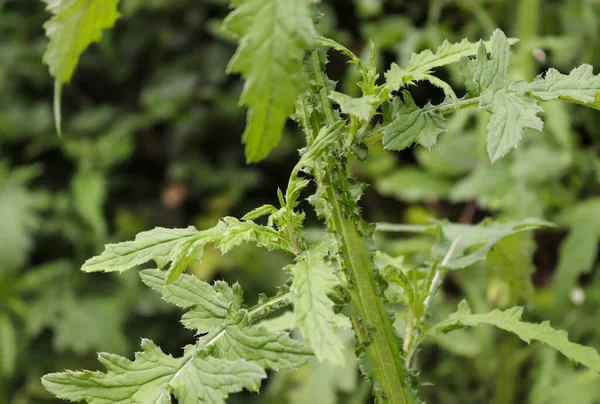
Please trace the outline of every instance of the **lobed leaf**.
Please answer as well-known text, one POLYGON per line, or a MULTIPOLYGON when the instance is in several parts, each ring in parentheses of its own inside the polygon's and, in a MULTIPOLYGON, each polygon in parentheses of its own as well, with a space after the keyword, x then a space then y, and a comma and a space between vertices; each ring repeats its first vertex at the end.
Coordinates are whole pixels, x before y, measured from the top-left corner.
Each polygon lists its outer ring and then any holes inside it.
POLYGON ((542 227, 553 226, 550 223, 536 219, 523 219, 525 220, 504 223, 488 222, 484 222, 474 226, 471 225, 448 223, 441 224, 439 239, 437 245, 433 248, 437 255, 441 256, 445 256, 450 253, 445 266, 450 269, 458 269, 466 267, 485 259, 488 253, 498 242, 507 237, 525 231, 529 231, 542 227))
POLYGON ((538 76, 533 82, 529 84, 529 90, 533 96, 544 101, 548 101, 560 99, 586 105, 600 110, 600 75, 594 75, 592 65, 584 64, 575 68, 567 75, 562 74, 555 69, 551 68, 546 72, 545 76, 538 76))
POLYGON ((100 40, 104 29, 111 28, 120 16, 117 7, 120 0, 43 0, 47 5, 47 10, 53 14, 52 18, 44 24, 46 35, 50 38, 50 42, 44 55, 43 60, 49 67, 51 75, 56 79, 57 83, 64 83, 69 82, 81 55, 90 44, 100 40))
POLYGON ((298 258, 297 262, 289 267, 293 280, 290 288, 297 326, 309 346, 319 360, 343 366, 345 361, 344 344, 338 332, 342 329, 351 328, 347 317, 333 312, 334 305, 328 296, 339 284, 339 280, 332 265, 327 262, 328 248, 327 243, 320 243, 310 247, 303 255, 298 258))
POLYGON ((166 354, 150 340, 144 339, 141 344, 142 352, 136 353, 134 361, 112 354, 100 353, 97 358, 107 369, 106 373, 95 371, 71 371, 49 374, 42 378, 42 383, 46 389, 60 398, 75 401, 84 401, 91 404, 105 404, 120 403, 124 404, 147 403, 171 404, 171 393, 180 404, 194 404, 198 403, 215 404, 224 403, 229 394, 246 389, 257 391, 266 374, 260 366, 243 360, 231 361, 225 359, 212 357, 200 352, 193 346, 187 346, 182 357, 176 358, 166 354))
POLYGON ((199 341, 214 345, 216 355, 230 360, 243 359, 256 363, 265 368, 277 370, 296 368, 304 364, 313 357, 311 351, 302 343, 291 338, 287 332, 270 331, 259 325, 250 326, 247 314, 244 310, 240 310, 228 318, 223 327, 216 328, 199 341))
POLYGON ((377 97, 373 96, 365 96, 358 98, 354 98, 345 94, 334 91, 329 93, 329 98, 340 106, 341 111, 357 118, 364 122, 368 122, 374 114, 374 107, 377 102, 377 97))
POLYGON ((510 47, 509 40, 501 30, 495 30, 492 35, 489 45, 491 51, 489 58, 486 44, 480 40, 477 51, 477 56, 474 60, 467 57, 461 57, 459 66, 468 92, 470 95, 475 97, 480 95, 487 90, 497 90, 505 87, 510 79, 509 73, 510 67, 510 47))
POLYGON ((96 272, 100 271, 109 272, 122 272, 151 261, 155 261, 161 268, 168 262, 170 254, 175 246, 183 240, 187 240, 191 239, 199 233, 193 226, 183 229, 174 229, 158 228, 145 232, 139 233, 133 241, 107 245, 103 253, 86 261, 81 269, 86 272, 96 272))
POLYGON ((145 284, 159 293, 164 300, 181 308, 188 310, 182 318, 182 322, 186 328, 196 330, 203 335, 226 320, 228 310, 231 306, 236 310, 241 309, 242 297, 238 284, 234 285, 233 289, 223 282, 217 282, 214 287, 192 275, 182 274, 177 280, 170 284, 166 284, 166 273, 157 269, 142 270, 140 276, 145 284))
POLYGON ((589 368, 596 372, 600 372, 600 356, 595 349, 570 342, 566 332, 552 328, 548 321, 538 324, 523 322, 521 318, 523 311, 523 307, 514 307, 504 311, 497 310, 487 313, 473 314, 468 304, 463 300, 459 305, 458 311, 450 315, 449 318, 435 325, 434 329, 444 332, 450 331, 467 326, 477 326, 487 324, 511 332, 529 344, 533 340, 537 340, 556 349, 568 358, 589 368))
POLYGON ((205 245, 211 244, 218 248, 224 253, 245 242, 252 242, 267 249, 288 252, 287 241, 281 237, 275 229, 269 226, 262 226, 250 221, 241 221, 232 217, 224 217, 215 227, 201 231, 196 230, 193 226, 183 229, 173 229, 159 228, 138 234, 134 241, 125 242, 107 245, 103 253, 86 261, 81 269, 86 272, 121 272, 154 260, 160 268, 165 268, 170 262, 166 283, 174 282, 188 266, 195 260, 201 260, 205 245))
POLYGON ((543 121, 536 115, 543 110, 534 98, 526 93, 525 83, 520 82, 514 82, 507 87, 496 91, 487 91, 482 95, 480 103, 481 108, 491 113, 491 117, 487 127, 487 150, 492 163, 505 156, 512 149, 517 147, 526 128, 530 128, 541 131, 543 127, 543 121))
POLYGON ((235 8, 224 21, 224 29, 240 38, 240 44, 228 67, 229 72, 241 73, 246 81, 240 101, 249 108, 247 126, 242 138, 246 146, 246 158, 248 163, 260 161, 278 144, 287 118, 293 113, 296 98, 306 87, 308 80, 303 68, 303 56, 316 42, 317 34, 312 18, 314 2, 310 0, 244 0, 233 3, 235 8))
POLYGON ((416 142, 425 147, 429 148, 435 145, 438 136, 446 130, 444 123, 443 116, 438 112, 434 110, 427 110, 428 107, 421 109, 417 107, 412 97, 408 91, 403 91, 404 102, 390 124, 386 126, 384 133, 383 142, 385 148, 393 150, 403 150, 416 142))
POLYGON ((205 334, 199 341, 205 347, 214 347, 214 355, 231 360, 242 359, 256 363, 265 368, 278 370, 299 367, 313 356, 305 345, 291 338, 288 333, 271 331, 259 325, 250 325, 247 311, 241 307, 243 298, 241 288, 236 284, 232 288, 223 282, 218 282, 213 286, 201 281, 194 276, 185 274, 170 284, 164 284, 167 276, 164 272, 155 269, 142 271, 141 275, 143 282, 160 293, 165 300, 189 311, 184 314, 182 321, 187 328, 196 330, 201 334, 205 334))

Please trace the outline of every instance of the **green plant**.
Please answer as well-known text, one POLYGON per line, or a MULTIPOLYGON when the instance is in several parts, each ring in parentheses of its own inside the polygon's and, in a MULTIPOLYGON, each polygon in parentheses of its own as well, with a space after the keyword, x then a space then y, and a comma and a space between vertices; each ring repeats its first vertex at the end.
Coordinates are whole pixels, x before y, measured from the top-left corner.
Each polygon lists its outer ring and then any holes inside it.
MULTIPOLYGON (((457 312, 433 324, 431 309, 442 280, 448 274, 485 260, 494 247, 520 233, 551 225, 531 218, 512 222, 484 222, 478 225, 454 224, 440 221, 424 226, 380 224, 377 230, 432 234, 436 240, 428 256, 417 264, 409 264, 375 249, 372 226, 362 217, 359 201, 364 187, 349 174, 348 161, 367 159, 370 146, 381 139, 386 149, 401 150, 415 143, 431 149, 446 129, 444 116, 474 106, 490 114, 487 130, 487 153, 494 163, 518 145, 526 128, 541 130, 540 103, 559 99, 600 109, 600 80, 586 64, 563 76, 554 69, 530 82, 512 78, 509 73, 510 40, 498 29, 488 42, 445 42, 434 52, 427 50, 413 55, 403 69, 394 63, 382 79, 376 67, 374 48, 367 63, 339 43, 317 35, 315 4, 309 0, 249 0, 233 2, 234 9, 225 21, 225 29, 241 41, 228 70, 242 74, 247 81, 240 101, 248 107, 248 124, 243 137, 248 163, 262 160, 278 143, 286 121, 291 115, 305 134, 306 146, 290 176, 286 191, 278 191, 279 206, 263 205, 241 218, 225 217, 208 230, 159 228, 139 234, 134 241, 109 245, 102 254, 85 262, 84 272, 122 272, 154 260, 159 269, 143 269, 141 279, 167 301, 187 311, 182 318, 184 326, 198 333, 197 343, 185 347, 183 356, 175 358, 167 354, 147 339, 133 361, 104 352, 98 357, 108 372, 68 372, 45 375, 43 385, 60 398, 94 403, 115 402, 171 402, 171 396, 181 403, 223 402, 229 394, 245 389, 257 390, 267 371, 296 368, 311 360, 342 366, 349 360, 345 352, 345 336, 352 328, 360 370, 373 385, 373 393, 379 402, 400 403, 418 402, 419 381, 415 358, 425 338, 438 338, 460 328, 489 324, 513 333, 525 341, 538 340, 595 371, 600 371, 600 357, 595 350, 570 342, 564 332, 555 330, 547 323, 538 324, 521 321, 522 308, 473 314, 466 302, 460 304, 457 312), (217 282, 213 286, 183 272, 193 261, 200 260, 208 244, 226 252, 247 242, 292 256, 296 262, 285 268, 291 278, 274 297, 262 296, 254 306, 244 305, 241 286, 217 282), (325 72, 328 48, 342 53, 358 70, 361 95, 358 99, 337 91, 325 72), (328 231, 321 239, 308 241, 300 197, 312 181, 317 190, 308 200, 328 231), (427 81, 442 90, 447 98, 438 105, 417 106, 407 87, 418 81, 427 81), (450 85, 433 74, 433 69, 457 62, 467 91, 460 99, 450 85), (294 314, 273 325, 271 315, 292 305, 294 314), (286 330, 298 328, 303 341, 292 338, 286 330)), ((61 85, 69 80, 81 52, 117 19, 117 1, 74 1, 48 4, 55 15, 46 27, 51 43, 45 58, 57 83, 57 106, 61 85), (104 18, 93 20, 100 6, 104 18)), ((60 108, 56 108, 56 122, 60 129, 60 108)))

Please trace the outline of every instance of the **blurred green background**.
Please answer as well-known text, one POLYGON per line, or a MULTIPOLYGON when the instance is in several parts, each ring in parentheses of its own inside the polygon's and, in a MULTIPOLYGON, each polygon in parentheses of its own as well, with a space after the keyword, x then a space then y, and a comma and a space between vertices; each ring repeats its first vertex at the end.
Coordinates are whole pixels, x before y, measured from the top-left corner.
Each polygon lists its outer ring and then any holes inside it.
MULTIPOLYGON (((63 89, 64 138, 56 136, 52 113, 53 83, 41 58, 47 43, 41 26, 49 16, 40 0, 0 0, 0 404, 56 403, 38 382, 44 373, 66 369, 97 368, 96 351, 108 351, 131 357, 144 336, 174 355, 195 337, 178 324, 180 313, 142 285, 135 270, 118 276, 80 273, 79 268, 86 259, 102 251, 104 243, 127 240, 154 226, 206 228, 223 215, 240 216, 260 204, 275 201, 277 187, 284 187, 303 138, 291 124, 281 145, 262 163, 246 167, 240 140, 246 112, 237 105, 242 82, 224 73, 236 43, 219 29, 228 9, 226 0, 121 0, 122 19, 83 55, 72 83, 63 89)), ((485 154, 485 114, 467 110, 449 119, 450 130, 431 151, 418 147, 395 154, 374 148, 366 162, 355 164, 356 176, 370 184, 361 204, 369 221, 423 223, 431 216, 470 224, 489 216, 504 218, 541 217, 560 225, 554 230, 512 237, 494 249, 487 262, 451 276, 433 310, 442 316, 452 311, 465 294, 476 312, 525 304, 529 321, 551 320, 554 327, 568 330, 572 340, 600 349, 600 278, 596 270, 600 225, 600 112, 561 104, 548 104, 544 133, 527 132, 521 147, 493 166, 485 154)), ((324 0, 320 30, 360 54, 367 54, 369 39, 374 40, 382 72, 391 62, 406 63, 412 52, 439 46, 445 40, 488 38, 496 26, 522 41, 514 47, 513 74, 529 80, 552 65, 565 73, 583 62, 600 68, 600 0, 324 0)), ((579 369, 541 346, 529 347, 515 338, 487 328, 452 333, 427 345, 420 353, 422 396, 430 403, 600 403, 600 377, 579 369)), ((232 396, 231 402, 272 403, 370 403, 369 387, 353 367, 341 370, 314 363, 298 371, 279 374, 264 384, 260 394, 232 396)), ((216 251, 208 251, 203 262, 189 269, 204 280, 222 279, 243 284, 248 302, 262 292, 272 293, 287 280, 281 268, 289 262, 287 258, 245 246, 223 257, 216 251)), ((418 261, 433 241, 424 237, 379 237, 378 248, 409 261, 418 261)), ((331 54, 328 72, 343 90, 356 94, 356 74, 339 55, 331 54)), ((417 103, 440 102, 443 95, 435 88, 421 83, 411 89, 417 103)), ((457 71, 451 67, 438 73, 458 86, 457 71)))

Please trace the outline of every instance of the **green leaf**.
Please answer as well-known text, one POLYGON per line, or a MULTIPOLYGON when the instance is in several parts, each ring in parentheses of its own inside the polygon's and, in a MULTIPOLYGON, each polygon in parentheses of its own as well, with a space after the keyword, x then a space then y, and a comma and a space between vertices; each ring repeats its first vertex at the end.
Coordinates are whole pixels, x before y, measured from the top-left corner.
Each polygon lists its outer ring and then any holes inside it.
POLYGON ((214 287, 192 275, 182 274, 177 280, 170 284, 166 284, 166 273, 157 269, 149 269, 140 272, 140 276, 145 284, 161 294, 164 300, 181 308, 188 310, 182 318, 182 322, 186 328, 197 330, 200 334, 204 334, 225 321, 229 307, 233 305, 234 309, 240 309, 242 301, 240 292, 237 284, 231 289, 225 282, 217 282, 214 287))
POLYGON ((480 95, 487 90, 497 90, 505 87, 510 78, 509 72, 510 66, 510 47, 509 42, 504 33, 499 30, 495 30, 492 35, 490 42, 491 56, 488 57, 486 45, 483 41, 479 42, 476 59, 470 59, 464 56, 460 60, 460 68, 467 90, 470 95, 475 97, 480 95))
POLYGON ((385 148, 393 150, 403 150, 416 142, 425 147, 429 148, 435 145, 438 136, 446 130, 443 117, 440 113, 432 109, 430 104, 422 109, 417 107, 411 95, 407 91, 403 91, 404 102, 390 124, 386 126, 384 133, 383 142, 385 148))
POLYGON ((573 102, 600 109, 600 75, 594 75, 592 65, 584 64, 571 71, 568 75, 564 75, 551 67, 544 76, 538 76, 533 82, 529 84, 529 90, 533 96, 544 101, 549 101, 559 99, 573 102))
POLYGON ((189 311, 182 318, 183 324, 188 328, 197 330, 201 334, 207 334, 200 339, 202 345, 215 347, 215 355, 231 360, 243 359, 257 363, 263 367, 277 370, 297 367, 303 364, 312 357, 311 352, 300 342, 292 339, 287 332, 272 332, 258 325, 250 325, 247 311, 241 308, 243 298, 240 286, 236 284, 232 288, 223 282, 218 282, 211 286, 191 275, 183 275, 170 284, 164 284, 167 276, 164 272, 155 269, 141 271, 142 280, 149 286, 160 293, 165 300, 189 311))
POLYGON ((104 239, 106 232, 106 226, 103 209, 106 196, 105 194, 107 186, 104 175, 98 172, 78 172, 74 177, 71 184, 73 195, 75 209, 79 215, 90 228, 94 231, 94 235, 100 239, 104 239))
POLYGON ((440 233, 438 242, 433 251, 440 256, 445 256, 450 253, 445 266, 450 269, 458 269, 466 267, 485 259, 489 251, 499 242, 506 237, 520 232, 533 230, 542 227, 552 226, 550 223, 535 219, 526 219, 520 221, 503 223, 491 222, 483 222, 477 225, 471 225, 448 223, 444 223, 440 224, 440 233))
POLYGON ((348 318, 340 314, 335 314, 333 304, 328 295, 333 293, 339 282, 334 266, 328 262, 328 244, 323 242, 312 246, 299 258, 296 263, 288 268, 292 274, 293 280, 290 289, 296 317, 297 326, 309 346, 319 360, 343 366, 345 358, 344 353, 345 347, 339 336, 339 329, 351 328, 348 318))
POLYGON ((199 233, 193 226, 183 229, 176 229, 156 228, 150 231, 139 233, 133 241, 107 245, 103 253, 86 261, 81 269, 86 272, 96 272, 100 271, 109 272, 122 272, 143 264, 152 260, 162 267, 168 263, 170 254, 175 246, 183 240, 191 239, 199 233))
MULTIPOLYGON (((451 43, 446 40, 439 46, 435 53, 428 49, 417 54, 413 54, 410 59, 407 66, 407 71, 414 72, 429 73, 432 69, 457 62, 463 57, 471 56, 477 53, 480 43, 472 43, 464 38, 461 42, 455 43, 451 43)), ((493 34, 490 42, 483 42, 483 44, 494 47, 494 41, 495 37, 493 34)), ((519 40, 510 38, 506 40, 508 44, 512 45, 519 40)), ((494 34, 497 35, 501 33, 498 29, 494 34)))
POLYGON ((600 240, 600 227, 598 219, 600 218, 600 198, 593 198, 584 201, 564 211, 557 219, 560 224, 569 228, 569 232, 559 248, 559 259, 554 281, 554 287, 559 298, 565 298, 578 283, 580 275, 589 273, 593 270, 598 252, 598 244, 600 240))
POLYGON ((373 96, 364 96, 360 98, 354 98, 345 94, 333 91, 329 93, 329 98, 340 106, 342 112, 358 118, 364 122, 368 122, 372 117, 374 113, 374 107, 377 101, 377 97, 373 96))
POLYGON ((553 329, 548 322, 539 324, 523 322, 521 318, 523 311, 523 307, 514 307, 505 311, 495 310, 489 313, 473 314, 468 304, 463 300, 459 305, 458 311, 450 315, 449 318, 435 325, 434 328, 439 331, 447 332, 468 326, 476 326, 488 324, 513 333, 529 344, 533 340, 537 340, 557 350, 570 359, 587 367, 596 372, 600 372, 600 356, 595 349, 570 342, 566 332, 553 329))
POLYGON ((58 315, 51 325, 55 333, 53 342, 55 350, 59 352, 71 351, 81 355, 92 352, 109 351, 120 353, 126 352, 129 345, 123 330, 127 312, 123 310, 121 301, 109 298, 91 297, 76 299, 68 295, 60 304, 58 315))
POLYGON ((291 338, 287 332, 274 332, 258 325, 250 326, 246 310, 240 310, 230 315, 223 326, 216 328, 199 341, 205 344, 214 346, 216 355, 230 360, 243 359, 256 363, 265 368, 277 370, 295 368, 304 364, 313 357, 311 352, 304 344, 291 338))
POLYGON ((0 262, 2 266, 0 272, 15 270, 25 264, 29 253, 33 246, 33 233, 38 226, 39 219, 36 207, 36 200, 34 195, 26 189, 23 185, 9 177, 8 179, 2 178, 1 165, 0 167, 0 262))
POLYGON ((12 375, 16 367, 17 355, 17 337, 16 330, 6 313, 0 313, 0 375, 5 376, 8 380, 12 375))
POLYGON ((51 75, 56 79, 57 83, 65 83, 70 81, 80 56, 90 44, 100 40, 104 29, 111 28, 119 17, 117 7, 120 0, 44 0, 47 5, 47 9, 54 16, 44 24, 46 35, 50 38, 50 42, 42 60, 49 66, 51 75))
POLYGON ((488 155, 493 163, 506 155, 510 149, 517 147, 523 134, 524 129, 529 128, 541 131, 543 127, 543 121, 536 115, 543 110, 534 98, 526 93, 526 84, 522 82, 513 82, 507 87, 496 91, 488 90, 481 95, 480 107, 492 114, 488 125, 487 146, 488 155))
POLYGON ((267 204, 252 210, 242 217, 242 220, 248 221, 249 220, 255 220, 260 218, 264 216, 269 216, 277 212, 278 210, 275 206, 268 204, 267 204))
POLYGON ((301 369, 297 373, 303 376, 299 387, 291 392, 290 397, 290 404, 303 404, 307 403, 334 404, 338 404, 338 391, 348 393, 352 393, 356 387, 358 375, 356 357, 354 353, 355 343, 352 330, 347 330, 339 336, 343 339, 345 348, 344 353, 346 365, 342 367, 332 365, 328 363, 314 361, 301 369))
POLYGON ((143 352, 136 353, 134 362, 114 354, 100 353, 97 358, 107 368, 107 372, 73 371, 49 374, 42 378, 42 383, 46 389, 60 398, 73 401, 85 401, 91 404, 101 404, 120 403, 124 404, 147 403, 155 403, 166 404, 171 402, 171 394, 182 404, 206 403, 211 404, 224 403, 228 395, 245 389, 258 390, 261 380, 266 377, 264 370, 255 364, 240 360, 234 362, 209 356, 202 352, 197 352, 194 346, 187 346, 182 357, 176 358, 165 354, 152 341, 144 339, 141 344, 143 352))
POLYGON ((248 163, 260 161, 278 144, 287 118, 293 113, 297 96, 307 87, 307 77, 303 69, 303 56, 316 42, 317 34, 312 18, 314 2, 310 0, 246 0, 234 2, 235 9, 224 20, 224 28, 240 38, 240 44, 228 67, 229 72, 242 74, 246 80, 240 102, 249 107, 247 126, 242 139, 246 145, 246 158, 248 163))
MULTIPOLYGON (((414 81, 423 80, 429 80, 433 77, 430 74, 434 68, 444 66, 458 62, 463 58, 477 54, 478 51, 482 46, 484 53, 486 44, 490 46, 491 42, 473 43, 464 38, 460 43, 451 43, 446 40, 441 44, 435 52, 428 49, 421 52, 412 54, 406 68, 402 69, 397 64, 393 63, 385 75, 389 88, 393 91, 397 90, 414 81)), ((511 44, 517 43, 517 39, 508 39, 506 43, 511 44)))
POLYGON ((167 283, 175 281, 188 266, 195 260, 201 260, 205 245, 211 244, 218 248, 224 253, 245 242, 252 242, 267 249, 289 252, 287 241, 280 236, 274 228, 267 226, 262 226, 252 222, 240 221, 232 217, 224 217, 215 227, 200 232, 192 226, 185 229, 173 229, 159 228, 146 232, 139 233, 133 241, 107 245, 103 253, 85 262, 81 270, 88 272, 121 272, 154 260, 161 269, 169 264, 167 283))
POLYGON ((499 280, 508 285, 511 295, 516 298, 527 299, 533 295, 534 291, 534 287, 532 281, 532 276, 535 271, 535 267, 532 262, 535 245, 532 234, 528 233, 519 233, 505 238, 496 244, 492 249, 487 256, 485 264, 499 280))
POLYGON ((390 175, 381 177, 376 183, 376 188, 378 192, 385 196, 392 196, 407 202, 428 201, 434 201, 442 199, 447 196, 452 187, 452 183, 433 175, 428 172, 415 167, 408 167, 394 170, 390 175))

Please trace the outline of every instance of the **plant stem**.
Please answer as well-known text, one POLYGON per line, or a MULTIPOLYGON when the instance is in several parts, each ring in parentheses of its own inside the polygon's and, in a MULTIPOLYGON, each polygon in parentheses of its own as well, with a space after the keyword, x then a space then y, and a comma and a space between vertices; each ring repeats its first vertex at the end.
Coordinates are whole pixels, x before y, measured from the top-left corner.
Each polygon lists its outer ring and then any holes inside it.
MULTIPOLYGON (((362 324, 354 324, 358 334, 367 334, 367 354, 375 364, 381 389, 387 398, 389 403, 407 404, 413 402, 412 394, 405 384, 406 376, 397 337, 394 330, 390 317, 376 289, 372 256, 367 246, 367 242, 360 233, 355 222, 343 213, 349 209, 341 205, 342 196, 337 194, 335 190, 337 180, 330 167, 324 180, 327 191, 327 199, 333 214, 332 219, 334 231, 339 238, 341 258, 353 284, 348 288, 352 301, 357 309, 362 324)), ((341 189, 342 192, 349 192, 349 189, 341 189)))
MULTIPOLYGON (((365 351, 369 363, 365 365, 367 372, 376 386, 381 401, 391 404, 409 404, 415 401, 412 390, 406 385, 406 375, 399 342, 394 330, 391 319, 376 288, 373 258, 367 239, 359 229, 367 227, 360 216, 358 203, 350 195, 352 194, 346 171, 345 154, 342 150, 337 154, 332 152, 323 157, 323 171, 315 170, 314 174, 317 185, 323 194, 331 216, 327 221, 329 230, 338 241, 340 261, 349 278, 348 290, 358 318, 353 318, 352 322, 359 343, 365 351)), ((318 88, 318 101, 325 118, 325 125, 332 125, 335 121, 334 111, 327 97, 324 75, 317 51, 311 54, 312 69, 315 74, 318 88)))

